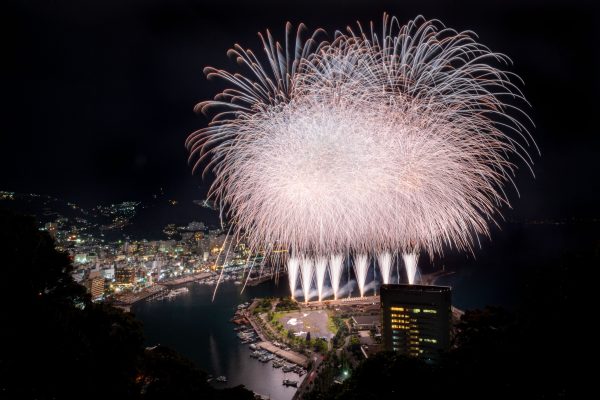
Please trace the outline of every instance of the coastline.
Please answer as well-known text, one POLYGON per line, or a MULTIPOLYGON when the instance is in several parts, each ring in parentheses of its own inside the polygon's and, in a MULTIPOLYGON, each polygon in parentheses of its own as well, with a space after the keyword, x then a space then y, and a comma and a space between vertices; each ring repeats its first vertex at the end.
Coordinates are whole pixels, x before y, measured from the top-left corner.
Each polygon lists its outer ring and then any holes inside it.
POLYGON ((122 295, 116 295, 112 301, 112 305, 125 311, 126 312, 130 312, 133 305, 143 300, 150 300, 152 297, 159 296, 171 288, 195 281, 200 281, 211 277, 216 274, 213 272, 202 272, 200 273, 193 274, 179 278, 165 280, 144 289, 136 293, 129 292, 122 295))

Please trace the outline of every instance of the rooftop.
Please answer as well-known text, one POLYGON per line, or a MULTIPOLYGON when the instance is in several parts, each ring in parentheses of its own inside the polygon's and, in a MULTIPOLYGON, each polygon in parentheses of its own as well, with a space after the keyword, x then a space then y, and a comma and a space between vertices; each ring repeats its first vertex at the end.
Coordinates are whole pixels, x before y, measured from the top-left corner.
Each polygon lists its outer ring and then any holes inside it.
POLYGON ((450 292, 451 288, 447 286, 420 285, 400 284, 388 284, 381 286, 381 291, 387 291, 408 292, 421 293, 426 292, 430 293, 445 292, 450 292))

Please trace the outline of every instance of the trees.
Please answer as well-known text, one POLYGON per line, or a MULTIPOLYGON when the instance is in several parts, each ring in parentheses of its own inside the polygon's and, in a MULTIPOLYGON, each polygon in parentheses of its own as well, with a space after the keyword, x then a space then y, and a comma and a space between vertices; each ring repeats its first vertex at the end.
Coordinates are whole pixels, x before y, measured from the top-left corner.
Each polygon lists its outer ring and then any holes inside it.
POLYGON ((318 353, 325 354, 328 350, 328 344, 326 340, 322 338, 318 338, 314 340, 314 347, 315 351, 320 352, 318 353))
POLYGON ((5 349, 2 353, 0 377, 3 389, 9 396, 25 398, 67 398, 94 388, 94 395, 109 397, 135 397, 137 392, 135 384, 138 356, 143 349, 143 337, 140 323, 129 314, 105 305, 92 303, 84 288, 76 284, 71 277, 72 266, 67 255, 56 251, 52 240, 47 233, 38 230, 33 219, 0 211, 0 253, 3 258, 0 274, 7 279, 0 280, 0 305, 4 319, 1 334, 5 349))
POLYGON ((292 311, 299 310, 300 308, 297 303, 289 297, 280 297, 275 307, 276 311, 292 311))

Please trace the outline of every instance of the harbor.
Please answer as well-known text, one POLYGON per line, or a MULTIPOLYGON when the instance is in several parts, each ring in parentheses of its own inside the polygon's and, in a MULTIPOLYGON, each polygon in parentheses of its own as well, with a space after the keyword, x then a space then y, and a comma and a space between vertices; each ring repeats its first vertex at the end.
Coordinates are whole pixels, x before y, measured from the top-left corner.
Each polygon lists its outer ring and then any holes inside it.
POLYGON ((302 381, 302 377, 307 373, 308 361, 307 357, 292 350, 283 343, 268 340, 260 328, 254 321, 249 311, 256 307, 256 300, 251 304, 247 302, 238 305, 232 321, 240 326, 234 328, 241 343, 248 346, 251 351, 250 357, 265 365, 271 363, 272 368, 279 369, 285 374, 297 375, 291 378, 287 376, 282 380, 282 385, 289 387, 297 387, 302 381))
POLYGON ((291 369, 306 370, 301 365, 295 364, 283 357, 284 353, 275 354, 258 347, 263 341, 250 324, 237 324, 232 321, 233 314, 238 310, 238 306, 245 303, 252 304, 252 299, 273 296, 285 296, 287 288, 284 284, 278 286, 273 282, 267 282, 257 286, 248 287, 240 294, 240 285, 235 285, 234 281, 228 281, 221 284, 213 303, 212 298, 214 285, 206 284, 188 283, 183 286, 189 288, 189 293, 165 301, 140 301, 132 306, 132 311, 144 324, 147 347, 159 344, 171 347, 188 356, 198 367, 214 377, 211 384, 219 388, 236 386, 241 384, 266 399, 279 400, 291 400, 309 374, 305 372, 302 376, 291 369), (261 355, 274 357, 264 362, 251 356, 257 350, 266 352, 261 355), (222 375, 227 381, 216 381, 222 375), (291 385, 285 385, 283 380, 288 380, 291 385), (297 381, 297 387, 293 386, 292 381, 297 381), (250 338, 252 342, 242 343, 250 338), (249 334, 255 331, 255 337, 249 334))

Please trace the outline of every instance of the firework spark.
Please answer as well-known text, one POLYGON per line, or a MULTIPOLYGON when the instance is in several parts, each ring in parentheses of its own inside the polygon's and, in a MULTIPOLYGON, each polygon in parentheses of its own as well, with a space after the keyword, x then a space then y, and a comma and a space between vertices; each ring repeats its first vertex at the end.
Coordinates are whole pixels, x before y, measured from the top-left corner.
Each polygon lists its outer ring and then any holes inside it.
POLYGON ((414 253, 404 253, 402 256, 404 263, 407 277, 409 284, 414 284, 417 270, 418 254, 414 253))
POLYGON ((310 292, 313 279, 314 271, 314 261, 310 258, 306 257, 302 259, 300 266, 301 281, 303 292, 304 297, 304 301, 307 302, 310 300, 310 292))
POLYGON ((291 297, 294 298, 297 284, 298 273, 299 269, 299 260, 295 257, 289 257, 287 265, 289 280, 288 278, 290 289, 291 297))
POLYGON ((331 42, 316 40, 323 31, 317 30, 306 41, 302 41, 302 24, 294 35, 288 23, 284 45, 275 41, 269 32, 260 36, 267 62, 237 44, 229 53, 249 71, 245 76, 207 67, 207 77, 222 78, 230 87, 211 100, 200 103, 196 108, 206 113, 216 111, 209 126, 191 134, 187 142, 196 169, 208 158, 205 169, 216 176, 210 192, 230 218, 237 237, 244 236, 252 249, 264 249, 275 244, 288 248, 292 258, 288 264, 292 292, 300 272, 304 296, 307 302, 316 265, 317 289, 321 300, 327 258, 335 298, 341 277, 342 254, 351 255, 361 296, 369 266, 368 257, 378 258, 384 282, 389 281, 392 254, 402 253, 411 284, 415 279, 417 254, 440 255, 445 248, 472 251, 478 235, 489 235, 489 224, 508 200, 504 190, 517 169, 509 157, 521 158, 529 168, 532 162, 526 148, 535 145, 526 127, 530 121, 518 104, 528 104, 514 82, 516 76, 499 68, 511 60, 477 42, 473 32, 455 32, 436 20, 429 21, 420 16, 404 25, 386 15, 380 32, 358 26, 336 34, 331 42))
POLYGON ((387 252, 383 252, 378 254, 377 258, 379 267, 381 272, 383 285, 390 283, 391 273, 392 261, 392 257, 391 253, 387 252))
POLYGON ((323 297, 323 293, 325 277, 327 270, 327 258, 323 257, 319 257, 315 263, 315 272, 317 285, 318 297, 318 301, 322 301, 323 297))
POLYGON ((359 289, 360 297, 364 297, 366 279, 369 267, 369 262, 367 254, 360 254, 354 257, 354 269, 359 289))

